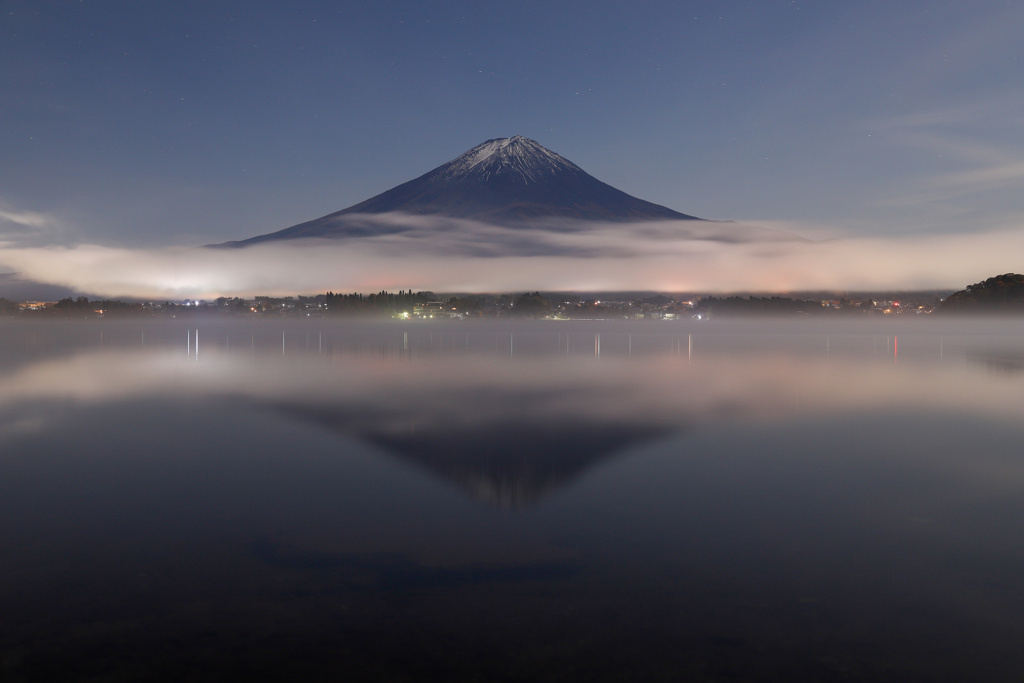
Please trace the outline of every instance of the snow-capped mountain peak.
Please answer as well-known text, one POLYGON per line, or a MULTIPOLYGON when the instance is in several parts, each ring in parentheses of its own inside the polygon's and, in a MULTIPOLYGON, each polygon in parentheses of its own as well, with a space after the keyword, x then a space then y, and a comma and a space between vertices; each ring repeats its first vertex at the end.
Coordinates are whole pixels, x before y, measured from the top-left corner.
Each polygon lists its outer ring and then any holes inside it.
POLYGON ((431 180, 446 182, 456 179, 474 178, 482 182, 498 180, 515 183, 535 183, 554 176, 565 174, 574 175, 584 173, 578 166, 532 140, 518 135, 513 137, 492 139, 478 145, 457 158, 443 165, 430 174, 431 180))
POLYGON ((352 215, 393 213, 442 216, 506 225, 524 225, 536 220, 565 219, 607 221, 701 220, 665 207, 639 199, 598 180, 558 154, 523 136, 487 140, 454 159, 416 178, 340 211, 275 232, 229 244, 241 246, 272 240, 304 238, 347 237, 355 233, 344 217, 352 215))

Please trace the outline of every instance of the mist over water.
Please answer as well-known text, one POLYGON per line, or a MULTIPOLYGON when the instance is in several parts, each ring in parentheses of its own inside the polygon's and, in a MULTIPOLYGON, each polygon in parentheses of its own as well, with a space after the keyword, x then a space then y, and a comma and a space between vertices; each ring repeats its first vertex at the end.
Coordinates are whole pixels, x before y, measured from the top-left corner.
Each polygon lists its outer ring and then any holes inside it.
POLYGON ((575 679, 846 680, 911 679, 1000 680, 1020 675, 1024 507, 1024 323, 1014 320, 932 321, 521 322, 381 323, 238 321, 223 324, 104 320, 0 324, 0 564, 0 634, 3 674, 16 680, 164 677, 213 679, 228 672, 271 678, 500 680, 575 679))

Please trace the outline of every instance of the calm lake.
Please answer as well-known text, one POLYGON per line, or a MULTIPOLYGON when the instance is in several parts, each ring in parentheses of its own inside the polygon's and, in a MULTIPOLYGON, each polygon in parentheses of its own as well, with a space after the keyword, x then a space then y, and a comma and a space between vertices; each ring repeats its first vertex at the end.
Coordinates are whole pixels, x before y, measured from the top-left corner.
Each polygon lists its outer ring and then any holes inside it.
POLYGON ((250 680, 501 681, 1024 680, 1024 320, 932 320, 865 321, 495 322, 403 323, 107 320, 0 324, 0 681, 250 680))

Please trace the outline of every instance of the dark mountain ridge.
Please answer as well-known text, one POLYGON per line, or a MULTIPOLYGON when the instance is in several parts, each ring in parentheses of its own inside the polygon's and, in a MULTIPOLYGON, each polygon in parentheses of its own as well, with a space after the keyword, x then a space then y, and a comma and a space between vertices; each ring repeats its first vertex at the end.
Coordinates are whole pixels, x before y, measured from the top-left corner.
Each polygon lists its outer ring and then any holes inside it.
POLYGON ((375 214, 396 213, 469 219, 505 225, 550 218, 630 222, 654 220, 703 220, 632 196, 596 179, 565 158, 522 136, 489 140, 423 175, 364 201, 334 213, 275 232, 224 245, 245 246, 266 241, 302 238, 327 238, 352 236, 353 225, 346 218, 355 214, 375 214))

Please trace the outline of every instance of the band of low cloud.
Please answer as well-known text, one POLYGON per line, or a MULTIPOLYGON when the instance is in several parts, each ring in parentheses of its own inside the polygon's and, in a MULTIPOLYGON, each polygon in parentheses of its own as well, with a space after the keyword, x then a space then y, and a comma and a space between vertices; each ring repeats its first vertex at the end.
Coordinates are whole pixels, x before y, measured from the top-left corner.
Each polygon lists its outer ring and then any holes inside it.
POLYGON ((352 238, 269 242, 243 248, 174 248, 128 249, 94 245, 0 248, 0 263, 27 280, 64 286, 99 296, 156 299, 204 298, 411 289, 444 292, 484 292, 530 290, 564 291, 777 292, 808 290, 955 289, 997 274, 1017 271, 1024 242, 1024 229, 1014 226, 982 233, 809 241, 789 232, 731 223, 676 221, 629 223, 570 222, 501 226, 464 220, 394 214, 354 217, 352 238))

